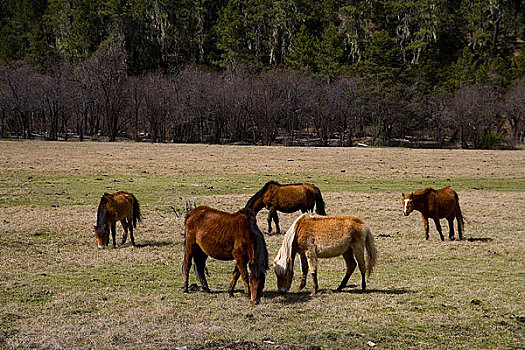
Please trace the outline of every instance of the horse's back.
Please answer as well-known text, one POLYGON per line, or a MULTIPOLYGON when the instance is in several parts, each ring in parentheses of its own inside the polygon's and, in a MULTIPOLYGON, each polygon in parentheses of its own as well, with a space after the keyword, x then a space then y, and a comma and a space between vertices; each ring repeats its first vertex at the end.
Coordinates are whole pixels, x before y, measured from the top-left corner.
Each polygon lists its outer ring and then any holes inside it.
POLYGON ((435 201, 441 218, 448 217, 455 214, 457 210, 458 206, 457 193, 450 187, 447 187, 436 190, 435 195, 435 201))
POLYGON ((108 194, 103 195, 108 199, 106 205, 109 212, 115 221, 119 221, 126 217, 130 217, 132 215, 133 205, 134 200, 132 195, 126 191, 119 191, 114 193, 108 194))
POLYGON ((366 234, 366 225, 363 220, 355 216, 349 215, 343 215, 339 216, 305 216, 302 220, 297 223, 297 244, 305 250, 310 249, 315 245, 316 255, 320 258, 326 258, 338 256, 345 252, 355 243, 362 245, 366 234))
POLYGON ((207 206, 200 206, 188 212, 185 224, 186 240, 187 244, 197 244, 207 255, 220 260, 233 260, 232 251, 245 245, 250 231, 248 219, 244 214, 239 212, 233 213, 224 212, 207 206))
POLYGON ((271 189, 266 196, 265 201, 270 203, 274 203, 278 205, 280 211, 287 213, 291 213, 300 210, 310 210, 313 208, 315 201, 315 188, 311 185, 307 183, 301 183, 299 184, 291 184, 275 186, 271 189))

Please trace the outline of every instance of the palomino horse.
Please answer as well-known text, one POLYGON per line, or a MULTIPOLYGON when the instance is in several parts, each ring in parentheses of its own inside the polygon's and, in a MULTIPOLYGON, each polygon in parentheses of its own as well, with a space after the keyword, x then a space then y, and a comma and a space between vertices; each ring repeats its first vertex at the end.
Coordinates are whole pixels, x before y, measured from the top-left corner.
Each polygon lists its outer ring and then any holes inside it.
POLYGON ((376 263, 377 257, 377 252, 371 231, 363 221, 357 217, 348 215, 342 216, 318 216, 310 214, 303 214, 294 221, 285 234, 282 245, 274 261, 274 269, 277 276, 278 290, 282 293, 286 293, 291 285, 293 277, 293 267, 296 254, 300 254, 302 273, 302 277, 299 291, 305 287, 309 267, 312 272, 313 285, 312 294, 316 294, 318 289, 317 274, 317 259, 334 257, 342 255, 346 263, 346 273, 337 290, 341 291, 346 285, 356 266, 359 266, 362 278, 362 292, 366 291, 365 271, 370 275, 376 263), (365 263, 365 248, 368 256, 368 264, 365 263))
POLYGON ((240 275, 243 281, 245 294, 251 298, 251 302, 257 304, 260 300, 265 282, 265 274, 268 267, 268 253, 264 238, 256 223, 255 213, 251 210, 246 208, 234 213, 228 213, 205 206, 198 206, 187 213, 185 221, 185 251, 183 264, 184 280, 184 292, 188 293, 188 278, 193 258, 196 277, 205 291, 210 292, 205 275, 207 256, 220 260, 235 260, 236 264, 233 272, 229 291, 230 297, 233 297, 233 290, 240 275), (247 266, 249 262, 251 272, 248 277, 247 266))
POLYGON ((276 233, 280 235, 280 229, 277 211, 288 213, 292 213, 299 210, 303 213, 313 210, 315 204, 316 206, 316 213, 322 215, 326 215, 324 202, 319 188, 311 184, 306 183, 294 184, 288 184, 282 185, 274 181, 270 181, 265 184, 262 189, 257 192, 247 203, 245 207, 250 208, 257 214, 263 207, 269 210, 268 219, 268 233, 272 232, 271 223, 273 217, 276 227, 276 233))
POLYGON ((452 188, 448 187, 436 190, 430 186, 425 188, 408 194, 402 194, 403 198, 403 212, 406 217, 414 210, 420 211, 425 229, 426 239, 429 240, 429 232, 428 219, 431 218, 433 219, 442 241, 444 241, 444 237, 442 231, 439 219, 446 218, 449 225, 449 239, 454 241, 454 227, 453 222, 455 218, 458 223, 458 229, 459 239, 463 239, 463 229, 464 223, 462 213, 459 204, 459 199, 457 194, 452 188))
POLYGON ((129 229, 132 245, 135 246, 133 230, 136 227, 137 221, 141 221, 141 215, 140 206, 138 201, 133 194, 125 191, 121 191, 114 193, 104 193, 100 200, 97 213, 97 223, 94 227, 99 248, 104 248, 108 246, 109 242, 109 230, 111 229, 113 243, 113 247, 116 247, 115 237, 116 235, 116 222, 120 221, 124 230, 121 245, 125 243, 127 239, 128 229, 129 229))

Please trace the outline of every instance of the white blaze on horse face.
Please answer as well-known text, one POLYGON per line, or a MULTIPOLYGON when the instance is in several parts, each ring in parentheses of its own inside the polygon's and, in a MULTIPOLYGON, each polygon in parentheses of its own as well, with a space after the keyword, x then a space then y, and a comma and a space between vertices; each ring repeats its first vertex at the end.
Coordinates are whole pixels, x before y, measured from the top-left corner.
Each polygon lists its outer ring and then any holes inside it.
POLYGON ((404 199, 403 212, 405 216, 408 216, 410 212, 408 209, 408 205, 410 201, 410 199, 404 199))

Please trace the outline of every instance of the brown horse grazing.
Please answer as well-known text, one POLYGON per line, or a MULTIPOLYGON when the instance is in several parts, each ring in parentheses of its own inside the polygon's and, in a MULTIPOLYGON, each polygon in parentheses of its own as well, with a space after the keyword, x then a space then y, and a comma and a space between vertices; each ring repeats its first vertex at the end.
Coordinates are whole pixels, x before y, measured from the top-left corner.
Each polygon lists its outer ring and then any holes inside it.
POLYGON ((363 221, 357 217, 348 215, 344 216, 318 216, 310 214, 303 214, 295 220, 286 233, 281 247, 274 261, 274 269, 277 276, 277 283, 279 292, 286 293, 292 284, 294 262, 296 254, 300 254, 302 273, 302 277, 299 290, 305 288, 308 269, 312 270, 313 287, 312 294, 316 294, 318 289, 317 274, 317 259, 334 257, 342 255, 346 263, 346 274, 336 291, 341 291, 346 285, 356 266, 359 266, 362 278, 362 292, 366 291, 365 271, 370 276, 377 261, 377 252, 371 231, 363 221), (368 256, 368 263, 365 263, 365 248, 368 256))
POLYGON ((259 303, 265 283, 265 275, 268 268, 268 253, 264 238, 256 223, 255 213, 251 210, 246 208, 234 213, 228 213, 205 206, 198 206, 187 213, 185 221, 185 251, 183 264, 184 280, 184 292, 188 293, 188 280, 192 259, 194 263, 194 269, 197 279, 205 291, 210 292, 205 275, 207 256, 220 260, 235 260, 236 264, 233 272, 229 291, 230 297, 233 297, 233 290, 240 275, 243 281, 245 294, 250 297, 252 303, 259 303), (249 277, 246 267, 248 263, 251 271, 249 277))
POLYGON ((245 207, 253 210, 256 214, 264 207, 269 210, 268 219, 268 233, 272 232, 271 223, 273 217, 276 227, 276 233, 280 235, 280 229, 277 211, 288 213, 292 213, 300 210, 303 213, 309 212, 313 211, 314 205, 316 205, 316 213, 322 215, 326 215, 324 202, 319 188, 311 184, 306 183, 294 184, 288 184, 282 185, 274 181, 270 181, 265 184, 262 189, 257 192, 247 203, 245 207))
POLYGON ((125 191, 120 191, 112 194, 106 193, 101 197, 97 213, 97 223, 94 227, 99 248, 104 248, 108 246, 109 242, 109 231, 111 231, 114 249, 116 246, 115 238, 116 234, 116 222, 120 221, 124 230, 121 245, 125 243, 127 238, 128 230, 129 229, 132 245, 135 246, 133 231, 138 221, 142 219, 139 202, 133 194, 125 191))
POLYGON ((457 194, 452 188, 448 187, 436 190, 430 186, 425 188, 408 194, 402 194, 403 198, 403 212, 406 217, 414 210, 420 211, 425 229, 426 239, 429 240, 429 232, 428 219, 431 218, 433 219, 442 241, 444 241, 444 237, 442 231, 439 219, 446 218, 449 225, 449 239, 454 241, 454 227, 453 222, 456 218, 458 225, 458 231, 459 239, 463 239, 463 232, 464 222, 459 203, 459 199, 457 194))

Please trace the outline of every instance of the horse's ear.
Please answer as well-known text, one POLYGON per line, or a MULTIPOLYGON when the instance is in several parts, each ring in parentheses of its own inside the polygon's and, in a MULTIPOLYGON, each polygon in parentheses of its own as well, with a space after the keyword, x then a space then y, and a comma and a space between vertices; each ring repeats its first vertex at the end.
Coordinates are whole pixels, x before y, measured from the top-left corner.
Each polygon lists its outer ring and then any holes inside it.
POLYGON ((96 232, 97 227, 98 226, 94 225, 94 229, 96 232))
POLYGON ((413 192, 412 192, 409 197, 411 199, 413 199, 414 195, 413 192))
POLYGON ((403 192, 402 195, 403 199, 405 196, 405 194, 403 192))

